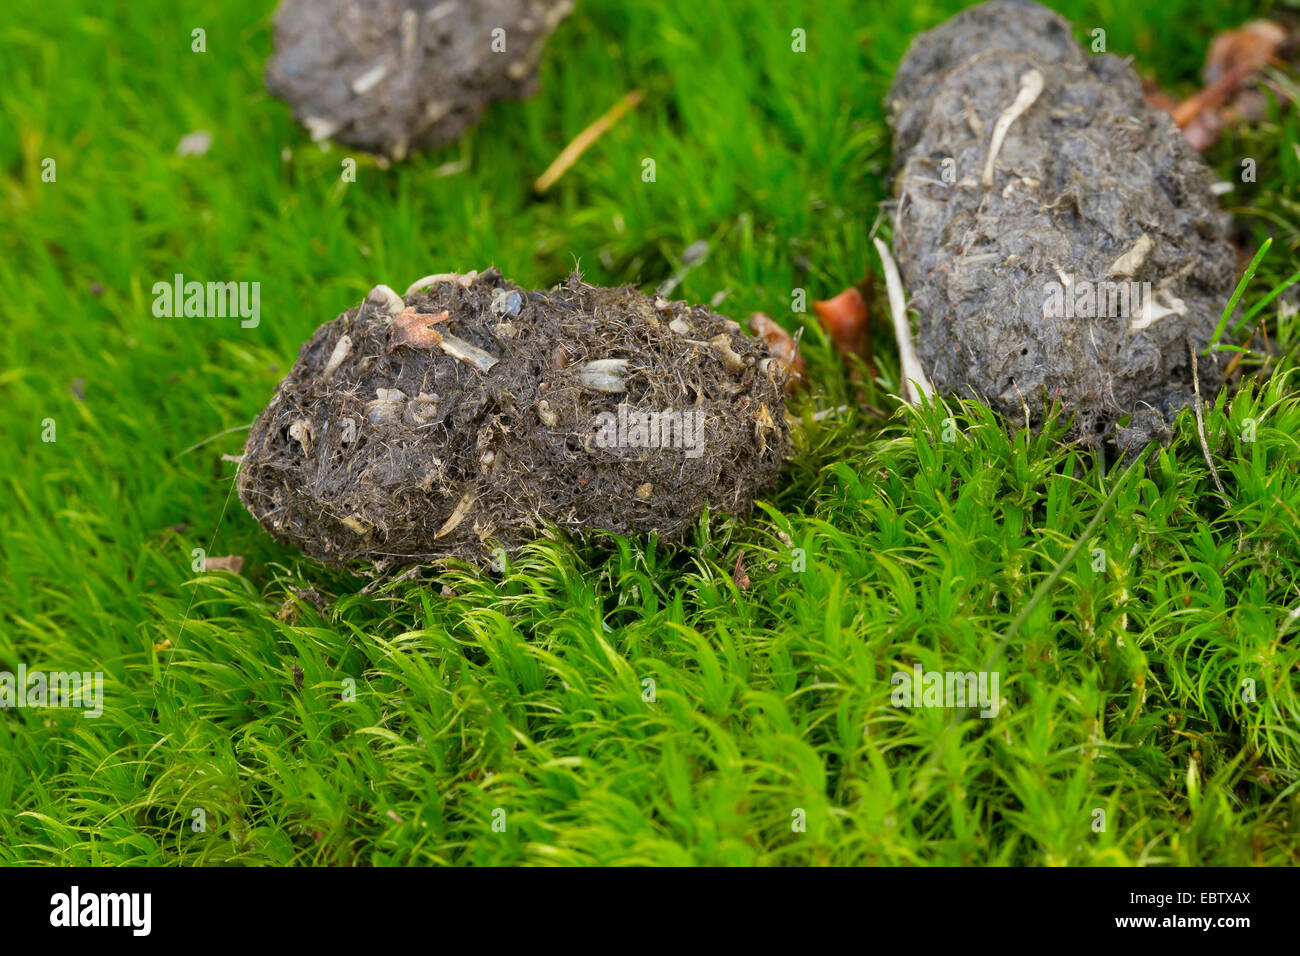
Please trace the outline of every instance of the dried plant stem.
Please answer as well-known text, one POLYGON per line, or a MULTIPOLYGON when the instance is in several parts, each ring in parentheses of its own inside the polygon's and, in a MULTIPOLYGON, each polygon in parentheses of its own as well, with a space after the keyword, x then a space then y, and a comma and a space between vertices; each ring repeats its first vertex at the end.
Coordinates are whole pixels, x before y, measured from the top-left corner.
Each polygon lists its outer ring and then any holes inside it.
MULTIPOLYGON (((1207 440, 1202 409, 1202 401, 1199 383, 1198 361, 1195 347, 1189 335, 1187 344, 1191 360, 1194 390, 1193 408, 1197 424, 1198 435, 1203 455, 1221 499, 1226 509, 1231 510, 1232 505, 1210 453, 1207 440)), ((1244 528, 1235 517, 1233 521, 1238 533, 1237 551, 1241 552, 1244 547, 1244 528)))
POLYGON ((910 324, 907 316, 904 292, 899 271, 888 248, 880 238, 874 238, 874 245, 882 261, 894 331, 900 355, 900 369, 905 400, 915 405, 923 394, 927 399, 935 394, 933 388, 922 368, 913 345, 910 324))
POLYGON ((627 94, 604 114, 579 133, 535 181, 534 188, 538 193, 544 193, 566 172, 596 140, 606 132, 624 115, 641 101, 643 95, 640 90, 633 90, 627 94))

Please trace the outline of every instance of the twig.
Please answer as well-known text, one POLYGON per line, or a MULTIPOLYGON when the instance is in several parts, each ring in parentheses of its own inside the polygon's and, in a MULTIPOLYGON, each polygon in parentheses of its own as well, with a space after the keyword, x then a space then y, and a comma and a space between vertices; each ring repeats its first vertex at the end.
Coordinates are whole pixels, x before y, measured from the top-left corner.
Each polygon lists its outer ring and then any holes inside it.
POLYGON ((538 178, 534 184, 535 192, 544 193, 566 172, 596 140, 606 132, 627 112, 642 100, 644 94, 639 90, 633 90, 627 94, 604 114, 579 133, 538 178))
POLYGON ((1180 129, 1185 129, 1205 110, 1220 107, 1234 93, 1239 89, 1247 77, 1258 69, 1256 64, 1247 62, 1238 64, 1228 69, 1212 83, 1178 105, 1172 112, 1173 119, 1180 129))

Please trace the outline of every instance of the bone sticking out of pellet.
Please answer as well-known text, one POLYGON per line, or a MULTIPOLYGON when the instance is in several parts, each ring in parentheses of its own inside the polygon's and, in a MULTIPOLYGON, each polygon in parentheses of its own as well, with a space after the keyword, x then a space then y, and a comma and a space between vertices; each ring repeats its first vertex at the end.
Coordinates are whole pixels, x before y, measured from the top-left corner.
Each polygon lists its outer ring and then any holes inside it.
POLYGON ((1154 246, 1154 242, 1147 233, 1143 233, 1135 242, 1132 247, 1116 259, 1114 263, 1108 269, 1107 276, 1132 277, 1139 270, 1154 246))
POLYGON ((470 491, 463 495, 445 522, 435 534, 435 539, 440 539, 455 530, 462 522, 476 499, 474 492, 470 491))
POLYGON ((731 340, 724 332, 710 340, 710 344, 719 352, 724 364, 728 371, 733 373, 744 369, 744 360, 732 347, 731 340))
POLYGON ((417 280, 408 287, 405 294, 408 297, 429 286, 445 282, 455 282, 467 289, 478 276, 478 272, 475 270, 465 274, 453 273, 441 273, 428 275, 417 280))
POLYGON ((474 367, 481 372, 486 373, 499 361, 496 357, 464 340, 448 333, 441 333, 440 339, 437 343, 444 353, 474 367))
POLYGON ((367 301, 386 310, 391 315, 395 315, 405 309, 405 304, 402 298, 392 289, 386 285, 381 284, 374 287, 367 296, 367 301))
POLYGON ((582 383, 595 390, 608 393, 618 393, 626 390, 626 376, 628 364, 627 359, 602 359, 588 362, 578 370, 579 378, 582 383))
POLYGON ((905 297, 900 275, 889 249, 881 239, 875 237, 874 244, 880 257, 885 275, 888 297, 894 330, 900 355, 900 367, 906 400, 911 404, 916 404, 922 394, 927 398, 933 396, 933 389, 919 362, 912 340, 910 324, 907 317, 905 297))
POLYGON ((983 173, 982 183, 985 188, 992 188, 994 181, 994 172, 995 162, 1006 135, 1014 121, 1022 115, 1034 102, 1042 91, 1044 79, 1042 73, 1034 68, 1021 75, 1019 93, 1011 105, 1000 116, 995 125, 991 140, 989 153, 983 173))
POLYGON ((1162 319, 1172 315, 1184 316, 1187 310, 1185 302, 1170 293, 1166 293, 1171 301, 1169 307, 1162 304, 1152 295, 1147 296, 1142 308, 1141 315, 1133 318, 1130 324, 1130 332, 1138 332, 1146 329, 1162 319))
POLYGON ((323 377, 328 378, 336 371, 352 350, 353 344, 350 335, 344 334, 337 342, 323 370, 323 377))
POLYGON ((364 95, 380 83, 387 76, 388 68, 385 64, 379 64, 354 79, 351 84, 351 88, 356 95, 364 95))

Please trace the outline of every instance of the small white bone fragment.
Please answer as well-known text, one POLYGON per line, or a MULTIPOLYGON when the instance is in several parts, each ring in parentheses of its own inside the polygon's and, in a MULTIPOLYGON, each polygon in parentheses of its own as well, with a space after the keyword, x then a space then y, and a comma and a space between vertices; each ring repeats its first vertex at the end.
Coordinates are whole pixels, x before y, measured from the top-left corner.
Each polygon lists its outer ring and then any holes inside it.
POLYGON ((1107 276, 1131 277, 1138 271, 1148 255, 1154 247, 1154 243, 1148 234, 1143 233, 1129 250, 1119 256, 1107 271, 1107 276))
POLYGON ((742 370, 745 365, 743 357, 733 350, 730 339, 724 332, 713 338, 710 342, 721 354, 725 366, 728 371, 733 373, 742 370))
POLYGON ((321 117, 309 116, 304 119, 304 125, 307 129, 313 142, 320 142, 331 137, 341 128, 341 124, 333 120, 321 117))
POLYGON ((353 344, 350 335, 344 334, 337 342, 323 370, 323 377, 327 378, 333 375, 352 350, 353 344))
POLYGON ((290 438, 300 443, 307 450, 314 436, 314 430, 310 422, 306 420, 298 420, 291 424, 288 431, 290 438))
POLYGON ((498 316, 517 316, 521 310, 523 302, 522 297, 518 292, 507 288, 497 289, 494 294, 489 309, 498 316))
POLYGON ((405 410, 405 419, 409 424, 421 425, 436 418, 439 410, 440 401, 438 394, 431 395, 421 392, 418 396, 407 403, 405 410))
POLYGON ((383 308, 391 315, 395 315, 405 309, 405 304, 401 297, 392 289, 386 285, 381 284, 374 287, 367 296, 367 301, 383 308))
POLYGON ((407 8, 402 14, 399 25, 399 30, 401 38, 401 51, 403 60, 409 60, 414 53, 419 37, 419 14, 415 9, 407 8))
POLYGON ((1170 306, 1165 306, 1158 302, 1156 295, 1149 296, 1144 303, 1141 316, 1134 318, 1130 325, 1130 332, 1136 332, 1144 330, 1160 320, 1171 315, 1185 316, 1187 311, 1185 302, 1171 293, 1166 293, 1170 300, 1170 306))
POLYGON ((602 359, 589 362, 579 369, 579 378, 582 383, 598 391, 609 393, 622 392, 626 390, 626 378, 628 359, 602 359))
POLYGON ((456 282, 467 289, 478 276, 478 272, 474 270, 466 274, 452 273, 446 273, 432 274, 418 279, 409 286, 405 294, 408 297, 428 286, 444 282, 456 282))
POLYGON ((352 81, 351 87, 355 95, 364 95, 380 83, 387 75, 388 67, 382 63, 373 67, 352 81))
POLYGON ((438 345, 444 353, 474 367, 485 374, 499 361, 496 357, 466 341, 447 333, 442 333, 438 345))
POLYGON ((363 536, 369 533, 371 526, 356 515, 351 515, 342 519, 341 523, 357 534, 363 536))
POLYGON ((476 499, 475 494, 471 491, 464 494, 440 529, 435 534, 435 539, 440 539, 455 530, 464 519, 476 499))
POLYGON ((1020 77, 1020 88, 1016 99, 999 117, 995 125, 990 144, 990 148, 982 178, 982 183, 985 188, 993 187, 995 162, 1007 133, 1011 126, 1034 102, 1042 92, 1044 79, 1042 73, 1035 69, 1030 69, 1020 77))
POLYGON ((377 388, 376 393, 376 399, 368 403, 366 409, 368 422, 375 425, 395 423, 401 421, 405 404, 407 400, 406 394, 399 389, 377 388))

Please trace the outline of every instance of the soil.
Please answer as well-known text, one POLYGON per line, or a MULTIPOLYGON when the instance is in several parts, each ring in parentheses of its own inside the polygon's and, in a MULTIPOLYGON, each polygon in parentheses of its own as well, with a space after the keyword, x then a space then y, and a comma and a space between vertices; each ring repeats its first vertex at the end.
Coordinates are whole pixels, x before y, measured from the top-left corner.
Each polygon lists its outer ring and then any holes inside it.
MULTIPOLYGON (((1199 348, 1208 342, 1237 280, 1234 250, 1226 238, 1228 222, 1211 190, 1214 177, 1165 112, 1144 105, 1142 88, 1131 66, 1115 56, 1084 52, 1064 18, 1028 0, 996 0, 969 9, 914 40, 893 81, 889 102, 895 145, 894 253, 919 321, 917 352, 936 388, 983 399, 1013 420, 1039 422, 1056 399, 1074 416, 1073 433, 1089 443, 1107 439, 1130 448, 1169 438, 1168 425, 1193 394, 1188 338, 1199 348), (1031 101, 1011 122, 989 168, 998 121, 1018 99, 1031 101), (1127 309, 1111 298, 1122 286, 1142 298, 1127 309), (1031 89, 1035 70, 1043 83, 1036 98, 1031 89)), ((1199 359, 1200 386, 1206 396, 1223 383, 1219 357, 1199 359)))
POLYGON ((282 0, 275 16, 275 51, 266 68, 267 89, 290 104, 296 119, 310 130, 314 139, 333 139, 401 161, 414 148, 445 145, 475 123, 493 100, 526 98, 536 91, 536 69, 547 37, 573 8, 570 0, 303 0, 282 0))
POLYGON ((606 289, 588 285, 576 274, 550 291, 528 291, 508 281, 494 269, 481 274, 436 277, 416 284, 405 298, 380 285, 362 304, 317 329, 249 433, 238 481, 239 498, 275 537, 335 566, 367 559, 381 568, 453 555, 483 565, 502 547, 508 554, 550 526, 573 532, 655 533, 671 542, 689 535, 704 508, 745 516, 757 495, 774 482, 791 447, 782 395, 789 371, 734 322, 700 307, 648 297, 630 288, 606 289))

